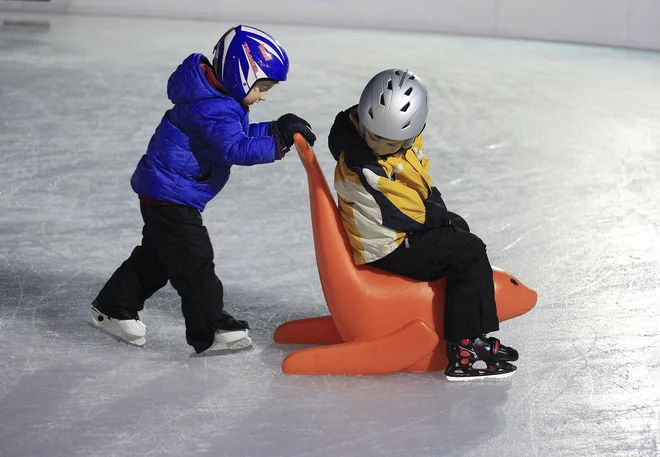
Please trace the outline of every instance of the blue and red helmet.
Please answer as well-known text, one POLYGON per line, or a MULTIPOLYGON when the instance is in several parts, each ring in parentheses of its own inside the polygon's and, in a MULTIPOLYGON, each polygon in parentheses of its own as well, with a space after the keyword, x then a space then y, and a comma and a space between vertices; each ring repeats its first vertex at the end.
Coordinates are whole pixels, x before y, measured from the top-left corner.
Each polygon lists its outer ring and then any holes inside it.
POLYGON ((213 67, 217 78, 220 83, 230 94, 234 98, 238 100, 245 98, 257 81, 263 79, 285 82, 289 68, 289 60, 286 52, 275 38, 263 31, 246 25, 239 25, 230 29, 222 36, 214 49, 213 67))

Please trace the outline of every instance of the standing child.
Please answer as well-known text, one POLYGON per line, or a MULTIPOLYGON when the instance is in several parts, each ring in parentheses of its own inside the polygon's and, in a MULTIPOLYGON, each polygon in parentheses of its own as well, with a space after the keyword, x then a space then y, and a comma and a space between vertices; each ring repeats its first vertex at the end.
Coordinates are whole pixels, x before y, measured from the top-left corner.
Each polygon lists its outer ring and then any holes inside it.
POLYGON ((433 281, 446 276, 444 333, 449 361, 445 374, 449 380, 463 380, 491 376, 511 375, 517 367, 507 362, 517 360, 519 354, 513 349, 500 344, 498 339, 485 335, 499 328, 494 295, 493 275, 484 244, 470 229, 461 217, 448 211, 439 191, 434 186, 428 173, 429 159, 424 155, 421 132, 425 128, 428 111, 428 93, 420 79, 406 69, 390 69, 377 74, 364 88, 358 105, 338 114, 329 134, 329 148, 337 162, 335 173, 335 186, 338 196, 340 214, 352 248, 356 264, 369 264, 380 269, 420 281, 433 281), (479 360, 485 362, 488 368, 478 368, 473 365, 479 360))
POLYGON ((251 345, 248 322, 235 319, 224 310, 222 283, 215 273, 213 248, 201 215, 206 205, 227 183, 232 165, 251 165, 269 163, 282 158, 293 144, 293 134, 298 131, 312 144, 316 139, 308 122, 293 114, 287 114, 272 122, 249 124, 249 106, 267 98, 268 91, 288 77, 289 61, 286 52, 272 36, 256 28, 240 25, 226 32, 217 43, 212 65, 203 54, 190 54, 168 79, 168 96, 175 106, 165 113, 131 179, 132 188, 138 194, 143 222, 142 241, 104 286, 92 304, 93 324, 105 328, 118 327, 124 340, 139 346, 145 344, 146 328, 137 315, 146 300, 169 281, 179 294, 186 327, 186 340, 198 354, 210 349, 238 349, 251 345))

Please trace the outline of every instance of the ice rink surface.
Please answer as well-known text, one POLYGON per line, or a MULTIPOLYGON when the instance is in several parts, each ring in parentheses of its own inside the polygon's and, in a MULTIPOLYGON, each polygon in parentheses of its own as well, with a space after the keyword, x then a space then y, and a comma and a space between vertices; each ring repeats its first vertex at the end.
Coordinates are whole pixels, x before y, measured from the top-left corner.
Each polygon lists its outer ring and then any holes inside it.
POLYGON ((227 310, 252 324, 255 344, 252 350, 211 357, 195 357, 186 343, 178 296, 169 285, 149 300, 141 318, 149 328, 147 345, 140 350, 118 342, 90 326, 89 303, 140 239, 141 217, 128 180, 169 103, 165 90, 169 75, 190 52, 209 54, 229 23, 1 14, 0 37, 0 456, 247 456, 251 457, 428 456, 660 456, 660 54, 560 44, 452 37, 423 34, 254 24, 277 36, 292 60, 289 80, 273 90, 268 101, 253 108, 252 121, 264 121, 292 111, 309 120, 319 138, 316 153, 329 180, 335 164, 327 149, 327 134, 336 113, 355 103, 369 77, 387 67, 409 67, 427 83, 432 103, 425 138, 433 176, 451 210, 463 215, 488 246, 491 261, 539 292, 539 303, 529 314, 503 323, 497 336, 521 352, 515 377, 495 382, 447 383, 442 373, 399 374, 377 377, 284 376, 280 362, 295 348, 272 343, 274 327, 287 320, 327 314, 316 270, 305 171, 294 153, 277 163, 234 170, 228 185, 203 213, 216 253, 217 271, 225 286, 227 310))

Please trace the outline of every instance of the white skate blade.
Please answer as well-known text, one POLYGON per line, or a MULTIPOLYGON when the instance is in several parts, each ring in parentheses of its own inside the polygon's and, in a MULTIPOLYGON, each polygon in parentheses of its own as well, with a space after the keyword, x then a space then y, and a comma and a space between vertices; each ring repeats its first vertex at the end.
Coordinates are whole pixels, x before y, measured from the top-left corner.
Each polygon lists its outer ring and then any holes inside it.
POLYGON ((120 335, 120 338, 130 344, 137 346, 141 346, 145 345, 146 341, 146 337, 138 337, 134 335, 128 334, 122 331, 120 335))
POLYGON ((246 335, 239 339, 228 342, 218 341, 217 335, 215 341, 213 345, 209 348, 200 354, 204 354, 213 351, 232 350, 236 350, 246 348, 251 346, 252 342, 251 338, 247 335, 247 331, 240 331, 238 332, 230 332, 233 333, 242 333, 246 335))
POLYGON ((238 341, 248 336, 249 333, 248 330, 244 330, 224 331, 220 330, 216 332, 214 339, 215 343, 219 343, 228 344, 238 341))
POLYGON ((138 346, 143 346, 146 342, 146 327, 141 321, 132 319, 130 320, 119 320, 111 318, 97 310, 96 308, 92 308, 92 322, 95 326, 106 330, 108 329, 117 328, 121 330, 119 337, 123 340, 130 344, 138 346))
POLYGON ((118 327, 123 331, 121 332, 133 337, 142 338, 146 336, 146 327, 141 321, 137 320, 118 320, 118 327))
POLYGON ((481 376, 449 376, 445 375, 447 380, 451 382, 461 382, 478 381, 482 381, 492 379, 501 379, 512 376, 516 370, 513 371, 497 374, 481 376))
POLYGON ((230 343, 227 344, 227 348, 231 350, 235 350, 244 348, 252 346, 252 342, 251 337, 247 336, 243 338, 234 342, 230 343))

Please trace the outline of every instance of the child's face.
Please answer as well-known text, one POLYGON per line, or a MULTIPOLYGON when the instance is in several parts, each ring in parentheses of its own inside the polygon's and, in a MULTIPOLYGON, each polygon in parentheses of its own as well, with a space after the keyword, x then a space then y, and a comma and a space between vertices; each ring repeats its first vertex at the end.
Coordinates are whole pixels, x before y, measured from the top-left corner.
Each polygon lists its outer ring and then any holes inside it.
POLYGON ((365 136, 365 140, 370 149, 372 149, 377 155, 382 156, 392 154, 396 152, 403 147, 404 141, 389 140, 380 136, 376 135, 368 130, 366 130, 365 136))
POLYGON ((252 88, 245 98, 242 101, 245 105, 250 106, 261 101, 265 101, 267 98, 267 92, 278 83, 274 81, 258 81, 252 88))

